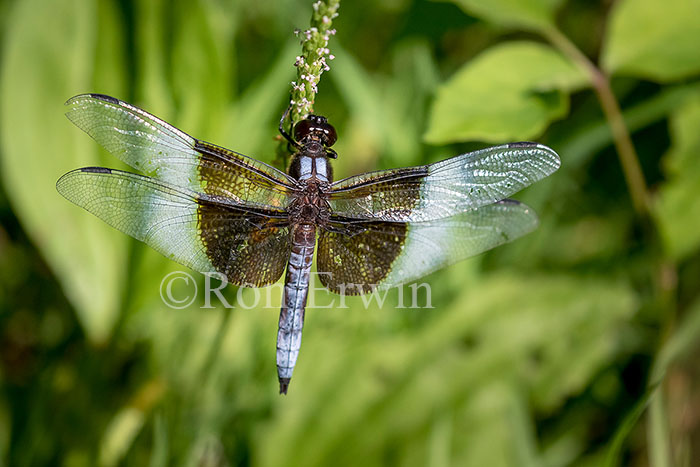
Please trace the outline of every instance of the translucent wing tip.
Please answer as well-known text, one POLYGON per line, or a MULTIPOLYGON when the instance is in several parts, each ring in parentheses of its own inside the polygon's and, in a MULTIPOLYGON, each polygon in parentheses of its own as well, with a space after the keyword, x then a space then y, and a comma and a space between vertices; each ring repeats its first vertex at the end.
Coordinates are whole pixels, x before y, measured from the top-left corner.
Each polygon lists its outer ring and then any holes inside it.
POLYGON ((82 169, 76 169, 66 173, 59 178, 56 183, 56 188, 59 193, 65 197, 65 190, 66 182, 72 177, 74 173, 79 171, 82 169))
POLYGON ((75 197, 75 191, 71 189, 76 187, 70 183, 78 173, 95 173, 108 174, 112 173, 112 169, 101 167, 82 167, 68 172, 59 178, 56 183, 56 188, 59 193, 67 199, 75 203, 74 199, 75 197))
POLYGON ((75 204, 79 205, 78 198, 78 194, 79 190, 76 186, 75 181, 75 175, 83 170, 81 169, 77 169, 69 172, 65 174, 58 179, 56 183, 56 188, 59 194, 69 201, 75 204))
POLYGON ((539 226, 539 218, 535 211, 527 205, 514 199, 507 198, 494 203, 495 205, 506 206, 510 206, 510 210, 512 210, 513 215, 518 217, 520 221, 516 224, 522 229, 515 235, 507 240, 510 241, 532 232, 539 226))
POLYGON ((122 106, 123 104, 120 100, 110 96, 96 93, 87 93, 77 95, 67 100, 64 105, 68 107, 65 113, 66 117, 77 126, 87 132, 85 118, 86 112, 90 111, 90 106, 96 104, 96 101, 116 106, 122 106))
POLYGON ((547 170, 547 176, 559 169, 561 165, 561 161, 559 156, 554 150, 547 146, 539 143, 526 141, 508 143, 506 146, 513 149, 528 149, 537 151, 541 156, 542 162, 544 162, 547 170))
POLYGON ((84 93, 72 97, 66 101, 64 105, 73 105, 78 102, 85 99, 95 99, 99 100, 113 104, 119 104, 119 99, 106 95, 98 93, 84 93))

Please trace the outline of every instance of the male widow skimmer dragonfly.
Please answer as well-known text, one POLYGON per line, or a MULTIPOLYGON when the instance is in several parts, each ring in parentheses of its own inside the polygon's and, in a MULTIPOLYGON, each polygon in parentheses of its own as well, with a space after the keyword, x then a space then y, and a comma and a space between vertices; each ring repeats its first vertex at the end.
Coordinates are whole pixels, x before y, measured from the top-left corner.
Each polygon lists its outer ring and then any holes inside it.
POLYGON ((537 217, 530 208, 506 197, 558 170, 560 157, 549 147, 529 142, 513 143, 472 152, 429 165, 369 172, 334 182, 329 159, 338 157, 330 147, 336 142, 336 132, 324 117, 310 115, 293 126, 293 137, 279 129, 295 150, 288 173, 246 156, 194 138, 145 111, 113 97, 97 94, 82 94, 67 100, 67 117, 117 158, 146 175, 99 167, 85 167, 67 173, 56 182, 59 193, 117 229, 145 243, 172 260, 203 273, 219 272, 236 286, 261 287, 276 283, 287 268, 277 338, 277 367, 281 393, 286 393, 299 352, 313 254, 316 248, 320 282, 334 293, 356 295, 405 284, 436 270, 522 236, 537 227, 537 217))

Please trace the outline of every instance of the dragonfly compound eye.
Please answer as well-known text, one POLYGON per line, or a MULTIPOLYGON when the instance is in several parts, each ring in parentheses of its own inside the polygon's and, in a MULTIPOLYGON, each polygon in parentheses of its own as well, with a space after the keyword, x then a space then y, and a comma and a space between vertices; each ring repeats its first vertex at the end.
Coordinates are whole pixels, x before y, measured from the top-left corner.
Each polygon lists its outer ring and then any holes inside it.
POLYGON ((306 119, 302 120, 295 125, 294 130, 294 139, 298 142, 302 142, 306 138, 310 136, 315 135, 322 141, 325 146, 330 147, 336 142, 337 138, 336 132, 333 126, 328 123, 325 117, 313 115, 309 115, 306 119))

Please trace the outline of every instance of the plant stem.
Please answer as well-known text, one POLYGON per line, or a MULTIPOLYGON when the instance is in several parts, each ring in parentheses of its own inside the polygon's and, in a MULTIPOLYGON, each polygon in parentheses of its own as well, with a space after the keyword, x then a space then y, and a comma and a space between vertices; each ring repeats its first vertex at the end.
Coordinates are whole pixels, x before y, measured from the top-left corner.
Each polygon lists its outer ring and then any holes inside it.
POLYGON ((638 215, 645 217, 649 215, 649 195, 645 179, 639 163, 639 159, 624 121, 622 113, 607 76, 562 33, 555 27, 543 31, 548 40, 563 53, 588 73, 591 79, 591 83, 601 105, 604 114, 611 128, 613 139, 628 187, 634 208, 638 215))

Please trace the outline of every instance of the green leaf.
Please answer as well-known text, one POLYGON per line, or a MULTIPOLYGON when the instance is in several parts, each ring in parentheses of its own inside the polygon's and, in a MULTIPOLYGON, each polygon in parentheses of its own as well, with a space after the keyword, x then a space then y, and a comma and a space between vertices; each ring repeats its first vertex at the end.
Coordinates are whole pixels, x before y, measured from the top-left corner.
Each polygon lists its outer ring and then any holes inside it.
POLYGON ((680 324, 676 326, 674 332, 668 339, 658 353, 652 368, 651 379, 651 384, 660 384, 666 376, 667 371, 671 366, 684 358, 691 357, 697 350, 700 340, 700 298, 697 299, 688 307, 680 324))
MULTIPOLYGON (((229 32, 237 29, 238 16, 231 16, 217 10, 216 6, 206 7, 200 2, 183 2, 173 9, 177 14, 170 52, 172 67, 172 85, 173 93, 181 104, 181 108, 178 114, 178 124, 193 134, 200 134, 205 130, 215 130, 220 126, 225 109, 231 101, 231 56, 235 54, 229 32)), ((165 9, 171 8, 171 4, 166 4, 165 9)))
POLYGON ((439 89, 432 108, 430 122, 425 138, 429 143, 440 144, 457 141, 478 140, 494 142, 529 139, 541 134, 551 122, 566 115, 568 108, 568 92, 583 86, 587 83, 587 76, 566 58, 547 45, 525 41, 507 43, 490 49, 467 64, 439 89))
MULTIPOLYGON (((64 116, 63 102, 74 94, 93 90, 93 76, 107 89, 120 86, 124 78, 116 70, 108 76, 94 69, 109 65, 103 56, 96 65, 96 58, 104 48, 124 42, 113 37, 120 29, 113 24, 118 18, 112 13, 111 2, 102 2, 98 12, 95 2, 78 2, 67 0, 31 0, 16 3, 8 22, 7 39, 3 57, 0 101, 3 182, 15 213, 63 286, 66 294, 75 307, 85 332, 93 342, 102 342, 107 339, 118 316, 128 239, 62 198, 55 190, 56 180, 65 172, 80 166, 100 165, 98 146, 86 135, 70 124, 64 116)), ((118 49, 113 49, 110 57, 116 61, 119 56, 118 49)))
POLYGON ((167 31, 170 24, 169 17, 173 7, 162 0, 153 0, 148 2, 136 2, 135 41, 137 45, 136 68, 137 72, 136 81, 137 98, 135 103, 149 111, 157 111, 157 116, 167 121, 173 118, 175 114, 172 91, 167 74, 167 61, 170 43, 167 39, 167 31))
MULTIPOLYGON (((689 308, 683 320, 658 353, 652 369, 651 379, 652 383, 658 383, 658 392, 651 401, 648 414, 649 432, 650 441, 649 446, 650 458, 653 466, 669 466, 676 465, 673 461, 673 454, 672 431, 670 414, 672 410, 669 406, 669 399, 674 392, 668 388, 672 384, 661 384, 671 366, 683 359, 690 362, 696 357, 700 340, 700 300, 696 300, 689 308)), ((682 442, 688 442, 690 435, 678 435, 682 442)))
POLYGON ((353 152, 352 158, 340 157, 335 163, 336 175, 349 174, 376 169, 378 163, 391 167, 419 164, 421 155, 420 132, 424 125, 423 118, 428 99, 433 93, 438 81, 438 74, 428 44, 418 41, 404 41, 385 59, 393 65, 392 78, 388 79, 382 75, 369 73, 358 60, 337 45, 333 49, 336 58, 332 63, 332 72, 328 74, 350 111, 349 118, 337 147, 340 155, 353 152))
POLYGON ((123 458, 133 443, 134 440, 141 430, 145 421, 145 414, 140 410, 134 407, 125 407, 118 411, 107 427, 100 446, 99 465, 105 467, 117 465, 123 458))
POLYGON ((670 150, 665 156, 664 163, 667 180, 660 188, 654 208, 654 212, 659 224, 664 247, 674 259, 681 260, 693 253, 700 245, 700 200, 697 189, 700 178, 700 131, 700 93, 688 93, 685 101, 670 118, 671 137, 673 144, 670 150))
POLYGON ((655 395, 657 388, 647 389, 647 391, 635 404, 631 411, 625 417, 623 421, 616 430, 613 436, 609 446, 604 465, 607 467, 615 467, 621 465, 620 458, 626 440, 630 435, 636 426, 640 418, 645 412, 651 398, 655 395))
POLYGON ((554 25, 554 13, 562 0, 492 0, 488 1, 474 0, 452 0, 462 9, 469 14, 482 18, 487 21, 506 26, 534 30, 541 30, 554 25))
POLYGON ((274 137, 278 134, 276 129, 280 118, 285 99, 289 92, 289 82, 293 79, 294 71, 290 63, 294 63, 294 58, 298 50, 298 41, 291 40, 279 48, 279 52, 271 66, 252 84, 245 89, 234 104, 227 109, 220 124, 219 142, 228 147, 269 163, 272 159, 277 142, 274 137))
POLYGON ((611 17, 602 56, 603 67, 610 73, 633 76, 664 82, 685 78, 700 72, 700 55, 698 51, 698 39, 700 35, 700 2, 693 0, 621 0, 615 4, 611 17))

